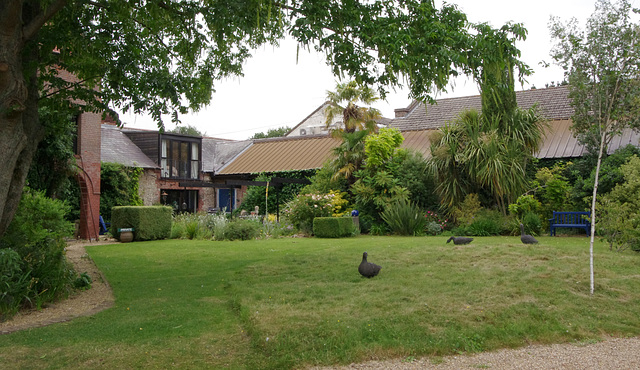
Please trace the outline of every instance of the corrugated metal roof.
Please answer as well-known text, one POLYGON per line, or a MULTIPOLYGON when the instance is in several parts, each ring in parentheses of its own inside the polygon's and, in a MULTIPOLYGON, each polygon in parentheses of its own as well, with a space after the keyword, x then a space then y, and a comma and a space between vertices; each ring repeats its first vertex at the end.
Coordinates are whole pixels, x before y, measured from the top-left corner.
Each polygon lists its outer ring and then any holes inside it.
POLYGON ((238 174, 292 170, 302 170, 320 168, 323 164, 332 155, 332 151, 340 141, 324 134, 323 136, 300 137, 254 140, 253 144, 245 150, 230 163, 219 170, 216 174, 238 174))
POLYGON ((158 168, 158 165, 146 155, 142 151, 139 147, 132 142, 118 127, 107 124, 101 125, 101 162, 107 162, 118 163, 130 167, 153 168, 158 168))
POLYGON ((430 140, 429 136, 436 129, 432 130, 428 130, 406 131, 401 133, 405 139, 400 147, 408 149, 413 150, 422 154, 425 158, 430 155, 430 140))
MULTIPOLYGON (((452 121, 460 115, 463 111, 471 109, 481 110, 481 102, 480 95, 442 99, 437 100, 433 105, 426 106, 421 103, 416 106, 415 102, 405 109, 400 109, 395 111, 407 112, 406 116, 393 119, 390 125, 402 131, 411 130, 422 130, 442 127, 443 125, 452 121)), ((537 103, 540 109, 541 115, 548 120, 558 120, 569 119, 573 113, 568 96, 569 90, 567 86, 560 86, 542 89, 535 89, 515 92, 519 108, 528 109, 537 103)))
MULTIPOLYGON (((331 157, 333 148, 340 144, 338 140, 326 135, 322 136, 282 138, 257 140, 234 160, 220 170, 217 174, 241 174, 290 170, 298 170, 320 168, 326 160, 331 157)), ((585 150, 570 132, 571 120, 558 120, 550 122, 541 147, 535 157, 542 158, 576 158, 585 154, 585 150)), ((430 157, 430 135, 438 129, 436 128, 424 130, 414 130, 401 132, 405 139, 401 147, 419 152, 426 158, 430 157)), ((612 140, 608 149, 609 154, 628 144, 639 145, 640 134, 626 129, 621 136, 617 136, 612 140)))

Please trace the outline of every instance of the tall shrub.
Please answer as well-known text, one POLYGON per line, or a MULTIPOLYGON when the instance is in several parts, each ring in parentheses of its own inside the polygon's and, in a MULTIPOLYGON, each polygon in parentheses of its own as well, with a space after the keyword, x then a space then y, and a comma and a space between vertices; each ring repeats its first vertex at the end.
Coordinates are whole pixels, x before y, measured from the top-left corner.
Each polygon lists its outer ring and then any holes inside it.
POLYGON ((316 217, 342 216, 347 210, 347 202, 339 192, 332 191, 327 194, 317 193, 317 192, 299 195, 285 206, 285 216, 289 219, 296 229, 309 234, 312 232, 313 220, 316 217))
POLYGON ((620 251, 629 248, 640 252, 640 157, 634 155, 621 169, 624 175, 624 181, 616 186, 610 193, 598 199, 597 206, 597 211, 600 216, 597 226, 598 230, 609 244, 610 248, 620 251))
POLYGON ((356 207, 364 218, 371 217, 374 224, 382 221, 380 214, 391 204, 399 200, 405 200, 409 198, 409 192, 397 175, 402 163, 408 156, 408 152, 404 149, 399 148, 404 139, 401 133, 396 129, 382 128, 378 134, 368 136, 365 140, 365 153, 366 157, 364 168, 356 173, 358 178, 351 188, 355 197, 356 207))
POLYGON ((76 274, 66 260, 64 250, 66 245, 64 238, 73 235, 73 224, 65 220, 65 214, 69 208, 63 202, 45 197, 43 192, 36 191, 26 188, 15 216, 7 231, 0 239, 0 249, 5 250, 3 260, 3 289, 0 293, 6 299, 0 305, 0 309, 8 311, 0 312, 0 316, 9 315, 22 305, 40 307, 45 303, 67 296, 71 290, 76 274), (16 261, 15 254, 6 250, 12 250, 19 256, 20 262, 16 261), (28 282, 25 291, 24 282, 28 282), (7 298, 10 293, 13 298, 7 298), (10 277, 4 275, 10 273, 10 277))

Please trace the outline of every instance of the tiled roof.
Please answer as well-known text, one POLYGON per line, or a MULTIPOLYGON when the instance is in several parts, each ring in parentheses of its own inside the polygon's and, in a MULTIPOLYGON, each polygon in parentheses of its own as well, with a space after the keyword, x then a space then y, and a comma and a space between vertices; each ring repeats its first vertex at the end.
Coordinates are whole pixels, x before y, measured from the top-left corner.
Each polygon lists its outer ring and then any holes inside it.
MULTIPOLYGON (((395 111, 407 112, 406 117, 394 118, 390 125, 402 131, 411 130, 420 130, 438 128, 452 121, 464 111, 470 109, 481 110, 481 102, 480 95, 463 97, 442 99, 438 100, 432 105, 425 106, 425 104, 413 102, 409 107, 395 111)), ((573 113, 568 96, 568 86, 560 86, 542 89, 535 89, 515 92, 519 108, 527 109, 538 103, 542 116, 549 120, 569 119, 573 113)))
POLYGON ((339 141, 327 135, 314 136, 283 138, 277 138, 256 140, 230 163, 219 170, 216 174, 230 174, 268 172, 288 170, 303 170, 320 168, 323 164, 332 154, 332 149, 338 145, 339 141))
MULTIPOLYGON (((586 154, 586 150, 577 140, 573 135, 570 129, 571 125, 571 120, 556 120, 549 123, 550 125, 546 132, 541 148, 535 155, 538 158, 544 159, 557 158, 573 158, 580 157, 586 154)), ((430 143, 429 136, 438 129, 430 129, 428 130, 422 130, 406 131, 402 133, 405 138, 402 147, 404 147, 422 153, 425 158, 430 156, 430 143)), ((638 146, 640 139, 640 134, 628 129, 623 131, 622 135, 614 137, 608 147, 609 155, 618 149, 630 144, 638 146)))
POLYGON ((123 133, 121 129, 115 126, 104 123, 101 127, 101 162, 107 162, 118 163, 129 167, 156 168, 158 167, 156 163, 143 153, 141 149, 137 146, 123 133))

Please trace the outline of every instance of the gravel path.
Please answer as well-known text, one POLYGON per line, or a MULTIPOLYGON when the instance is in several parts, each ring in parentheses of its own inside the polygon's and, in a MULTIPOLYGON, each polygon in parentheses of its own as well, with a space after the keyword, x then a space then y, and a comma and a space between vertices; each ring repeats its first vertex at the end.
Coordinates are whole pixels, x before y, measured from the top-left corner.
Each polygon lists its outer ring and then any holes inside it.
POLYGON ((466 355, 410 360, 395 360, 373 361, 341 367, 335 367, 313 368, 313 370, 374 369, 412 370, 419 369, 564 369, 576 370, 581 369, 640 369, 640 338, 611 338, 601 342, 589 344, 571 344, 533 345, 517 349, 507 349, 470 355, 466 355))

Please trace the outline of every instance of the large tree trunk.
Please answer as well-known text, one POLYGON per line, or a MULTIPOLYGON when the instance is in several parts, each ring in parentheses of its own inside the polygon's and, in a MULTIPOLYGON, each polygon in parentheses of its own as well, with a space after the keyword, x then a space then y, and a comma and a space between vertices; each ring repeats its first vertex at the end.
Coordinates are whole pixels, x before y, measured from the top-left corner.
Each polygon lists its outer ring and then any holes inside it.
POLYGON ((33 42, 26 41, 23 32, 24 26, 36 15, 33 8, 25 11, 23 2, 16 0, 0 1, 0 235, 4 234, 17 209, 30 165, 38 144, 44 134, 38 119, 38 94, 35 63, 37 59, 37 48, 33 42), (24 65, 34 66, 25 72, 24 65), (25 64, 25 59, 31 62, 25 64))

